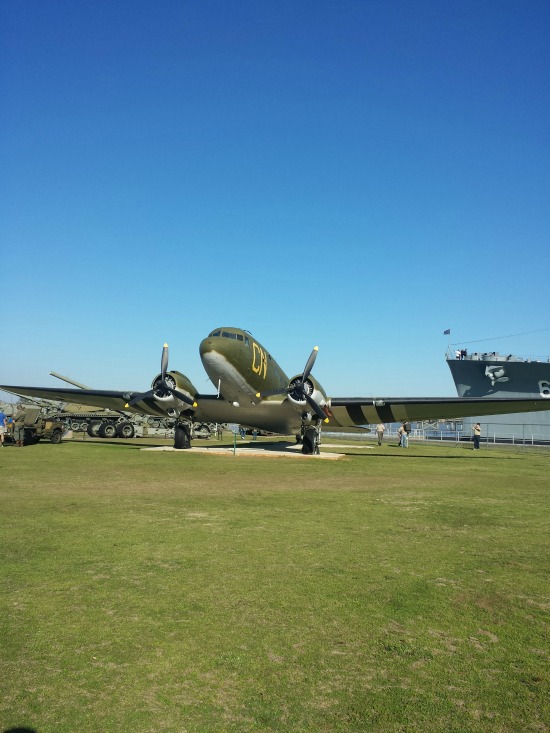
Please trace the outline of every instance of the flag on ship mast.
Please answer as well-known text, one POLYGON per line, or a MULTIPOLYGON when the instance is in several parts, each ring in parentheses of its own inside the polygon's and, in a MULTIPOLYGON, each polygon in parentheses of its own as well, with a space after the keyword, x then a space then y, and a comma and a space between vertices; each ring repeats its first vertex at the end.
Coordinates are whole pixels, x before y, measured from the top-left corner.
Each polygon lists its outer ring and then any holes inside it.
POLYGON ((446 329, 443 333, 443 335, 450 335, 451 331, 451 329, 446 329))

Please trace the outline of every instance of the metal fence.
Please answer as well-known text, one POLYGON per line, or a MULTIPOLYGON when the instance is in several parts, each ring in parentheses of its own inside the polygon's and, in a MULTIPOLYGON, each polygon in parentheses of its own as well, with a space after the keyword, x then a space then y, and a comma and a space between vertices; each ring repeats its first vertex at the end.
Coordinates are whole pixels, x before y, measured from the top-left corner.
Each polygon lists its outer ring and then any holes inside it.
MULTIPOLYGON (((532 426, 524 425, 512 426, 518 429, 510 431, 511 426, 507 424, 505 432, 502 424, 481 423, 482 432, 480 440, 482 444, 490 444, 528 446, 550 446, 550 426, 545 430, 540 431, 528 430, 532 426)), ((449 442, 457 444, 472 441, 472 433, 468 430, 438 430, 421 428, 413 430, 411 437, 426 441, 449 442)))
MULTIPOLYGON (((482 430, 480 441, 483 446, 501 445, 550 447, 550 425, 514 425, 499 423, 480 423, 482 430)), ((456 429, 445 428, 437 429, 433 424, 429 426, 420 426, 413 424, 413 429, 409 437, 412 441, 456 444, 467 444, 472 442, 472 433, 470 428, 464 429, 461 423, 456 429)), ((376 440, 376 432, 372 425, 370 431, 363 433, 333 433, 329 431, 323 431, 323 435, 352 440, 376 440)), ((388 424, 384 436, 384 442, 399 442, 398 432, 399 424, 388 424)))

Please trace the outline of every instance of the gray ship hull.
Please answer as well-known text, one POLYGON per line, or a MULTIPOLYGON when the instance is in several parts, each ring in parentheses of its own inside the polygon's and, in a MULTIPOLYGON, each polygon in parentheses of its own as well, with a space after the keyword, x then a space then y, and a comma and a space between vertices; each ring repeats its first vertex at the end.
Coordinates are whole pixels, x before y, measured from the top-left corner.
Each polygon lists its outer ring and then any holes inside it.
POLYGON ((446 359, 459 397, 519 397, 523 396, 548 399, 549 411, 479 417, 464 419, 464 433, 468 433, 475 422, 480 422, 488 436, 496 439, 541 442, 550 441, 550 361, 530 361, 511 355, 504 356, 497 353, 471 355, 464 359, 446 359))

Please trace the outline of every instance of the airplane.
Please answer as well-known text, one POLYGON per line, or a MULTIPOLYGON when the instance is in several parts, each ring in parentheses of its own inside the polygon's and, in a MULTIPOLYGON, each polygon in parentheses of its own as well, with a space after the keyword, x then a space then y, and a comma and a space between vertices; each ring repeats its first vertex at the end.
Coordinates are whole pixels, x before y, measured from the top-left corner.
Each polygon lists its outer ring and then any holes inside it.
POLYGON ((235 423, 248 427, 286 435, 295 434, 304 454, 318 454, 323 426, 333 431, 376 423, 458 418, 550 409, 550 402, 544 399, 504 398, 457 398, 329 397, 312 373, 318 350, 317 346, 313 349, 302 372, 289 378, 268 351, 248 331, 233 327, 220 327, 212 331, 201 343, 199 349, 201 360, 210 380, 217 388, 217 394, 200 394, 188 378, 181 372, 168 369, 168 344, 163 345, 161 360, 161 371, 153 380, 150 389, 144 392, 0 385, 0 389, 17 395, 76 402, 82 404, 157 416, 170 417, 175 420, 174 449, 190 448, 193 422, 235 423))

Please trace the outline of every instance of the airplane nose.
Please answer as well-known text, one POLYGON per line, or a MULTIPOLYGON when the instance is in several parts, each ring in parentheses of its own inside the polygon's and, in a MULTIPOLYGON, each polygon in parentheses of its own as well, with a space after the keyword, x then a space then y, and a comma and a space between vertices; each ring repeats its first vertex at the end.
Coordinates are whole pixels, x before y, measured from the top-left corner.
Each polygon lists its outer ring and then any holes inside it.
POLYGON ((205 353, 208 353, 213 350, 213 340, 209 337, 205 338, 199 345, 199 352, 202 357, 205 353))

